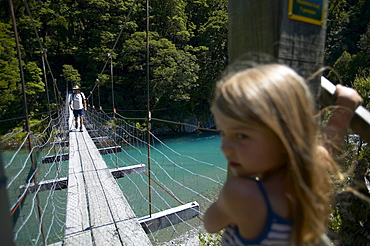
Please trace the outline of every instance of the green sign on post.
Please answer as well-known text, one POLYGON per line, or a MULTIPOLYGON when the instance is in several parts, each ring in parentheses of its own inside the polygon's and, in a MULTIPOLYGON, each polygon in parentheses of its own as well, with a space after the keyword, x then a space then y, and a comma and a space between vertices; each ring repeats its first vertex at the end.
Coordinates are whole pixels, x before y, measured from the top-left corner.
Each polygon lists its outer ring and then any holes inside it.
POLYGON ((288 13, 290 19, 292 19, 317 25, 321 25, 323 24, 324 16, 324 0, 289 0, 288 13))

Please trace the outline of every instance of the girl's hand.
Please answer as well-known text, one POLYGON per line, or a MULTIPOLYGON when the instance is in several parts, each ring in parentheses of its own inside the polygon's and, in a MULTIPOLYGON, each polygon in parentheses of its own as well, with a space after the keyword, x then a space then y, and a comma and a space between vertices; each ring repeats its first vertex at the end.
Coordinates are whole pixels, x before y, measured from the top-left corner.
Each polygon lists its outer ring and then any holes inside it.
POLYGON ((336 85, 335 95, 337 99, 335 108, 332 112, 332 116, 328 123, 324 133, 329 141, 331 142, 326 144, 326 148, 333 154, 337 153, 340 149, 343 143, 344 136, 346 135, 347 131, 350 127, 350 123, 354 115, 356 109, 363 101, 361 97, 357 91, 353 88, 347 87, 340 85, 336 85))
POLYGON ((337 99, 336 101, 336 105, 355 111, 358 106, 363 102, 362 98, 356 90, 352 88, 343 86, 337 83, 336 88, 335 95, 337 99))

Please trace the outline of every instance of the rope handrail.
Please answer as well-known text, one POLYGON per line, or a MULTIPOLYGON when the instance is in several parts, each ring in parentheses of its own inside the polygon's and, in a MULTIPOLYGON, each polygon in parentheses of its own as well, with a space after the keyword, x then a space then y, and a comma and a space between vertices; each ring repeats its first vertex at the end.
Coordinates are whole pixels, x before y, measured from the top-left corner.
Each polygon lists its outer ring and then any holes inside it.
POLYGON ((198 130, 211 131, 217 132, 219 131, 215 129, 199 127, 199 125, 195 125, 187 123, 184 123, 172 121, 166 120, 155 118, 151 118, 151 120, 155 120, 156 121, 168 123, 187 126, 193 127, 198 130))

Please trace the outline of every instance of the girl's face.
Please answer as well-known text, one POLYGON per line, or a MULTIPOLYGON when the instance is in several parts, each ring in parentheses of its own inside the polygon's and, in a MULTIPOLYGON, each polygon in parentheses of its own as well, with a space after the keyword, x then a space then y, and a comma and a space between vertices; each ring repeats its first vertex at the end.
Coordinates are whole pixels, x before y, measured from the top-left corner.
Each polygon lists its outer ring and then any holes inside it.
POLYGON ((235 176, 248 177, 254 175, 268 176, 281 168, 286 162, 286 152, 279 138, 269 129, 255 125, 243 123, 222 115, 215 115, 217 127, 220 130, 222 142, 221 150, 222 150, 228 162, 229 167, 235 176))

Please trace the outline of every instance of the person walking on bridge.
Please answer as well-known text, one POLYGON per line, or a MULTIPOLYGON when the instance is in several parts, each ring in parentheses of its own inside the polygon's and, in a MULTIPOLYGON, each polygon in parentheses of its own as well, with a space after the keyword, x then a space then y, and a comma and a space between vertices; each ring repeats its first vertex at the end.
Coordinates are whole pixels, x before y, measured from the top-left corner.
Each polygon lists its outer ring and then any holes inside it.
POLYGON ((77 85, 72 88, 73 92, 73 94, 71 95, 69 104, 71 109, 73 112, 75 120, 75 128, 78 129, 78 118, 80 118, 80 130, 82 133, 83 129, 83 121, 84 111, 87 109, 86 104, 86 98, 83 92, 81 92, 79 86, 78 87, 77 85))

